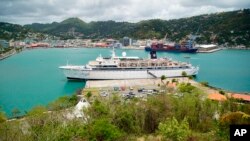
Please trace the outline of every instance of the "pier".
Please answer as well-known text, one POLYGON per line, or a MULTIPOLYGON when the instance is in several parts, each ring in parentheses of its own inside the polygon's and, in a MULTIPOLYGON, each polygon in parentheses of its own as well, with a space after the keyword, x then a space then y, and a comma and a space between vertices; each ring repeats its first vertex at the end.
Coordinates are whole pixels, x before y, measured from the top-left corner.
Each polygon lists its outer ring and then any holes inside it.
POLYGON ((85 89, 86 88, 95 88, 112 87, 127 87, 144 86, 157 86, 159 84, 167 84, 167 81, 171 82, 174 79, 180 83, 184 82, 187 83, 187 82, 192 84, 193 85, 199 85, 199 83, 193 80, 190 80, 186 77, 170 77, 172 78, 168 78, 162 81, 160 78, 156 78, 142 79, 136 79, 118 80, 88 80, 86 83, 85 89))

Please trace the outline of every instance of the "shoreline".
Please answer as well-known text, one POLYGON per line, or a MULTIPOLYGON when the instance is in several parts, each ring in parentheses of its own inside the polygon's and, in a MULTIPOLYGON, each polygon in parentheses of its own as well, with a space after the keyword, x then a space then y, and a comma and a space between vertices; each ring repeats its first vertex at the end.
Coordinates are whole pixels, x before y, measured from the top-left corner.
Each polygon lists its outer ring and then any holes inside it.
POLYGON ((16 54, 17 53, 16 49, 13 49, 5 53, 1 54, 0 55, 0 60, 3 60, 11 56, 16 54))
MULTIPOLYGON (((91 47, 81 46, 77 46, 75 47, 29 47, 25 48, 28 50, 37 49, 48 49, 52 48, 61 49, 74 49, 87 48, 91 48, 89 49, 93 48, 106 49, 113 49, 109 47, 91 47)), ((219 47, 219 48, 207 51, 197 51, 197 53, 211 53, 222 50, 250 50, 250 48, 233 48, 219 47)), ((116 48, 114 49, 130 50, 144 50, 144 48, 136 47, 119 47, 121 48, 116 48)))

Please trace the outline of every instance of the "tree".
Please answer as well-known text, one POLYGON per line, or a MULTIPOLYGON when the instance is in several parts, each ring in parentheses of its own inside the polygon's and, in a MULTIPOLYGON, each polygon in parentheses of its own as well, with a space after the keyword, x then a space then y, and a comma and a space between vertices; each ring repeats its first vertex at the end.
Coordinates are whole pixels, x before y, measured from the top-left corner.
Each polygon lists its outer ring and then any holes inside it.
POLYGON ((164 76, 163 74, 161 77, 161 81, 163 85, 165 83, 163 82, 166 78, 165 74, 164 76))
POLYGON ((0 111, 0 123, 5 122, 7 119, 6 114, 5 116, 4 112, 0 111))
MULTIPOLYGON (((182 75, 181 73, 182 77, 186 77, 187 75, 188 74, 184 71, 182 71, 182 75)), ((183 78, 183 80, 184 80, 184 79, 183 78)))
POLYGON ((194 86, 193 86, 189 83, 181 83, 178 88, 179 91, 183 93, 192 93, 195 88, 194 86))
POLYGON ((121 138, 122 133, 121 132, 117 127, 112 124, 106 119, 97 119, 97 120, 93 122, 93 123, 89 125, 89 139, 92 140, 102 141, 106 140, 110 140, 110 141, 118 139, 120 136, 121 138))
POLYGON ((44 114, 47 110, 45 107, 41 106, 37 106, 33 108, 26 114, 29 116, 38 116, 44 114))
POLYGON ((90 91, 88 91, 86 95, 87 99, 88 99, 92 96, 92 92, 90 91))
POLYGON ((230 125, 239 125, 244 124, 249 125, 250 123, 250 115, 247 114, 243 112, 239 111, 235 112, 230 112, 223 115, 222 116, 219 121, 219 130, 217 132, 224 138, 228 140, 229 140, 229 134, 228 134, 230 129, 229 128, 230 125))
POLYGON ((187 120, 185 117, 183 121, 179 122, 178 122, 176 118, 172 117, 174 118, 168 119, 167 119, 163 122, 160 123, 158 129, 159 127, 159 132, 167 139, 171 139, 177 141, 181 141, 186 140, 188 136, 191 132, 190 128, 189 130, 189 125, 187 120))
POLYGON ((15 108, 12 110, 12 117, 16 118, 17 117, 18 117, 20 113, 21 113, 19 109, 15 108))
POLYGON ((189 81, 189 80, 193 80, 193 76, 191 74, 189 77, 188 75, 188 83, 189 81))
POLYGON ((200 82, 201 85, 208 87, 209 85, 209 83, 207 82, 200 82))
POLYGON ((65 96, 61 97, 54 101, 50 103, 49 104, 48 106, 49 110, 59 110, 71 107, 77 104, 77 97, 75 94, 71 96, 65 96))
POLYGON ((222 90, 220 90, 219 93, 223 95, 225 95, 225 92, 222 90))
POLYGON ((188 76, 186 75, 188 74, 184 71, 183 70, 181 75, 184 77, 188 76))

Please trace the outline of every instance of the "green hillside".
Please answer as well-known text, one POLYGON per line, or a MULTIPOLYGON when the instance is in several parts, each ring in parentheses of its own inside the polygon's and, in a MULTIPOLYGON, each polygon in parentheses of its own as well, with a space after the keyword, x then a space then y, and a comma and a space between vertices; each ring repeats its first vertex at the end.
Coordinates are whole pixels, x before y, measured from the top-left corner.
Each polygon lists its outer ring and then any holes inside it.
POLYGON ((27 33, 31 30, 23 27, 23 26, 15 24, 6 23, 0 22, 0 39, 4 39, 8 40, 13 39, 17 39, 17 40, 25 38, 26 34, 29 34, 27 33))
POLYGON ((250 46, 250 38, 249 34, 250 30, 250 9, 245 9, 243 10, 201 15, 192 17, 179 19, 169 20, 163 20, 157 19, 147 20, 136 23, 123 22, 107 21, 100 21, 87 23, 78 18, 70 18, 58 23, 55 22, 50 24, 37 24, 25 25, 25 27, 32 29, 36 31, 43 32, 51 34, 65 38, 74 38, 81 34, 80 38, 116 38, 118 39, 127 36, 137 39, 154 38, 164 38, 166 34, 168 39, 178 42, 190 34, 196 34, 200 37, 196 39, 198 43, 214 43, 225 44, 230 46, 235 45, 243 45, 250 46))

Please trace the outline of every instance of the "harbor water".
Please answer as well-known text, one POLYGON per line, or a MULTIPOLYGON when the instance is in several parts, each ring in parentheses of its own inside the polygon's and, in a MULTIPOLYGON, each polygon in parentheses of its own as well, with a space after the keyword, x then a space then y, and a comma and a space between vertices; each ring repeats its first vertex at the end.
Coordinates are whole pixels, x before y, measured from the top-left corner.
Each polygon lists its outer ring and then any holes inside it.
MULTIPOLYGON (((70 95, 74 93, 85 86, 85 81, 68 81, 64 76, 60 69, 57 68, 61 65, 70 64, 82 65, 85 64, 89 61, 95 59, 100 53, 103 56, 109 56, 111 49, 91 48, 70 48, 66 49, 37 49, 27 50, 1 61, 0 62, 0 107, 5 111, 8 116, 11 116, 11 112, 15 107, 23 113, 30 110, 33 107, 39 105, 45 105, 61 96, 70 95)), ((195 79, 198 81, 207 81, 210 85, 227 90, 235 92, 250 92, 250 50, 222 50, 217 52, 204 54, 200 53, 195 54, 175 53, 169 53, 163 52, 157 53, 158 57, 169 57, 176 60, 189 62, 196 66, 200 67, 199 73, 195 79)), ((143 50, 120 50, 122 49, 116 50, 117 55, 121 55, 123 51, 126 51, 128 56, 137 56, 145 58, 148 58, 148 53, 143 50)))

